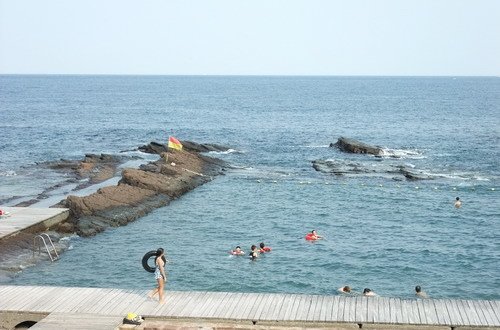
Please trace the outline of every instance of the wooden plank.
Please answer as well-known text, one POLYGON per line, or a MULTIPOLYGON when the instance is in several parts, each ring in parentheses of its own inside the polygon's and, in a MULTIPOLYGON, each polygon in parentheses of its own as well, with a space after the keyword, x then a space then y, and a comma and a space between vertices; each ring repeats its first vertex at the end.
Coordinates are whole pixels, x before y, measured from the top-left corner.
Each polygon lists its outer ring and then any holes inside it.
POLYGON ((178 318, 181 311, 188 306, 190 302, 193 297, 192 292, 188 291, 185 291, 181 292, 176 304, 171 306, 171 308, 165 310, 165 311, 162 315, 171 317, 178 318))
POLYGON ((93 308, 89 308, 88 313, 102 313, 103 308, 109 304, 118 294, 122 292, 122 290, 118 289, 106 289, 100 299, 96 300, 96 301, 92 307, 93 308))
POLYGON ((378 322, 379 318, 379 311, 378 311, 380 303, 379 304, 379 299, 375 297, 365 297, 367 301, 367 311, 366 322, 370 323, 374 323, 378 322))
POLYGON ((286 309, 284 309, 282 320, 286 320, 287 321, 293 319, 291 318, 295 318, 295 314, 294 311, 298 305, 299 295, 295 294, 291 294, 293 295, 290 295, 288 305, 287 303, 286 309))
POLYGON ((204 303, 208 296, 209 292, 203 291, 199 291, 201 292, 197 292, 197 296, 193 298, 192 302, 190 303, 189 308, 187 308, 181 311, 182 315, 187 318, 190 318, 200 312, 200 308, 203 307, 204 303))
POLYGON ((423 300, 422 299, 417 299, 416 302, 415 300, 418 311, 420 318, 420 324, 428 324, 427 321, 427 316, 426 311, 423 304, 423 300))
POLYGON ((450 316, 451 324, 453 326, 463 325, 464 323, 460 314, 457 307, 453 304, 453 300, 447 299, 446 298, 445 303, 446 307, 450 316))
POLYGON ((129 299, 126 301, 121 310, 117 309, 115 315, 124 315, 130 312, 131 312, 135 313, 137 309, 142 303, 146 302, 148 298, 147 297, 144 293, 142 289, 137 289, 130 292, 129 299))
POLYGON ((205 294, 207 293, 205 292, 199 292, 193 291, 192 293, 191 291, 185 305, 181 307, 179 306, 180 308, 174 312, 176 317, 185 317, 189 314, 191 310, 193 310, 199 301, 199 298, 205 294))
POLYGON ((122 317, 118 316, 104 316, 102 315, 98 316, 94 314, 73 314, 52 313, 30 328, 40 330, 45 329, 49 330, 58 329, 66 329, 77 330, 84 329, 115 330, 122 322, 122 317))
POLYGON ((332 306, 331 307, 327 315, 327 321, 330 322, 336 322, 337 320, 337 313, 339 308, 340 298, 339 296, 333 296, 332 306))
POLYGON ((268 319, 275 321, 277 321, 279 313, 284 302, 285 295, 283 294, 275 294, 276 298, 275 302, 274 303, 271 307, 271 312, 268 319))
MULTIPOLYGON (((476 311, 475 307, 466 300, 461 300, 462 305, 467 316, 469 320, 469 325, 474 326, 478 326, 483 324, 477 312, 476 311)), ((481 317, 483 317, 482 313, 481 312, 481 317)))
POLYGON ((488 326, 496 326, 500 325, 500 321, 499 323, 496 316, 491 306, 488 302, 484 301, 468 301, 471 303, 475 306, 477 311, 483 314, 483 318, 482 319, 484 324, 488 326))
POLYGON ((45 298, 50 291, 53 291, 53 288, 49 287, 30 287, 30 289, 25 293, 20 296, 24 299, 20 300, 16 300, 16 302, 10 305, 17 311, 24 311, 24 308, 31 303, 36 299, 37 300, 41 298, 39 297, 45 298))
POLYGON ((119 293, 118 291, 113 297, 113 299, 109 300, 107 304, 106 304, 100 309, 100 313, 103 314, 111 314, 113 310, 114 310, 116 305, 123 301, 128 294, 127 290, 119 289, 119 293))
POLYGON ((368 297, 359 296, 354 298, 355 300, 355 322, 358 323, 363 323, 367 321, 368 317, 368 297))
POLYGON ((401 299, 397 298, 389 298, 389 302, 391 314, 391 323, 399 324, 403 324, 402 318, 403 320, 402 313, 402 308, 401 299))
MULTIPOLYGON (((158 301, 155 295, 154 303, 155 302, 156 302, 155 306, 148 310, 147 314, 143 314, 148 316, 149 317, 157 317, 162 316, 166 309, 171 307, 175 304, 177 299, 179 295, 179 292, 175 291, 166 291, 164 295, 164 302, 163 304, 159 303, 159 299, 158 301)), ((153 305, 149 303, 148 305, 152 306, 153 305)))
POLYGON ((171 291, 167 293, 164 295, 165 301, 163 304, 158 303, 156 307, 150 312, 152 316, 164 316, 168 315, 171 311, 179 302, 182 297, 182 292, 176 291, 171 291))
MULTIPOLYGON (((345 322, 344 316, 345 304, 347 299, 345 296, 341 296, 340 298, 339 296, 339 301, 337 313, 336 320, 338 322, 345 322)), ((333 313, 332 316, 333 318, 333 313)))
POLYGON ((306 300, 305 295, 299 294, 301 295, 295 295, 295 297, 293 305, 290 309, 288 313, 287 311, 286 319, 290 321, 296 321, 297 319, 297 315, 298 315, 306 300))
POLYGON ((100 294, 99 289, 91 288, 80 288, 80 291, 85 292, 85 296, 79 301, 80 302, 69 311, 72 313, 85 313, 87 309, 91 306, 95 300, 100 298, 100 294))
POLYGON ((498 301, 486 301, 484 302, 488 302, 490 306, 491 306, 493 311, 496 316, 497 319, 496 326, 500 325, 500 301, 496 300, 498 301))
POLYGON ((264 300, 264 308, 262 309, 262 313, 259 315, 258 320, 270 320, 273 310, 274 306, 278 299, 278 295, 276 294, 268 294, 266 298, 264 300))
POLYGON ((210 316, 210 311, 213 305, 217 300, 218 296, 216 292, 209 292, 206 302, 202 307, 199 312, 199 313, 198 317, 207 318, 210 316))
POLYGON ((222 317, 228 319, 234 319, 235 315, 239 315, 240 314, 239 309, 241 308, 240 303, 240 302, 243 298, 244 294, 242 293, 237 293, 233 294, 233 302, 231 306, 222 314, 222 317))
POLYGON ((32 306, 26 307, 35 312, 56 312, 59 305, 72 297, 70 293, 75 288, 67 287, 56 287, 54 292, 51 295, 51 300, 47 303, 42 306, 38 302, 32 306))
POLYGON ((65 290, 64 295, 63 295, 55 301, 53 306, 51 307, 51 311, 56 313, 60 313, 65 311, 65 310, 69 309, 68 306, 70 306, 78 295, 80 289, 75 287, 71 287, 67 289, 69 290, 65 290))
POLYGON ((172 317, 176 317, 176 312, 186 305, 186 300, 188 299, 190 292, 186 291, 181 291, 183 292, 173 292, 171 293, 172 297, 170 303, 165 302, 162 307, 162 303, 161 305, 160 303, 157 309, 162 312, 160 312, 160 315, 163 316, 172 317))
POLYGON ((316 295, 311 295, 311 303, 310 305, 308 315, 307 313, 306 321, 311 322, 315 320, 316 315, 316 311, 317 307, 320 308, 321 301, 321 297, 316 295))
POLYGON ((451 319, 445 304, 445 301, 440 299, 433 299, 430 301, 434 304, 437 315, 438 320, 437 324, 440 325, 451 325, 451 319))
POLYGON ((331 318, 331 314, 332 308, 334 301, 334 296, 325 296, 322 304, 320 314, 320 319, 318 319, 322 322, 326 322, 331 318))
POLYGON ((244 299, 242 303, 244 307, 241 309, 239 314, 238 315, 240 320, 246 320, 250 319, 250 315, 253 309, 254 313, 255 311, 258 307, 257 302, 259 295, 258 293, 248 293, 248 294, 244 299))
POLYGON ((1 296, 2 298, 0 301, 0 310, 7 308, 8 305, 9 307, 10 302, 14 297, 18 296, 18 294, 15 287, 13 286, 6 286, 2 292, 1 296))
POLYGON ((36 294, 32 294, 29 301, 24 305, 20 306, 19 310, 32 311, 36 309, 43 312, 51 312, 52 310, 48 307, 53 300, 57 297, 57 293, 62 289, 55 287, 47 287, 45 290, 36 294))
POLYGON ((435 325, 439 324, 439 320, 437 314, 436 309, 434 305, 431 300, 427 299, 422 299, 423 306, 426 313, 427 320, 427 324, 431 325, 435 325))
POLYGON ((30 295, 38 290, 42 291, 46 288, 44 287, 24 286, 26 287, 21 287, 16 291, 10 293, 9 295, 9 299, 8 304, 2 309, 7 310, 18 311, 20 306, 26 303, 30 299, 30 295))
POLYGON ((355 307, 353 309, 352 307, 355 303, 355 298, 353 297, 345 297, 345 301, 343 318, 343 322, 353 323, 355 320, 355 313, 351 314, 355 307))
POLYGON ((212 301, 214 298, 214 296, 212 292, 208 292, 203 296, 202 303, 198 304, 196 310, 192 311, 190 314, 191 317, 198 317, 202 318, 205 317, 205 311, 209 308, 212 303, 212 301))
POLYGON ((500 301, 484 301, 484 302, 489 304, 492 308, 493 313, 495 314, 497 318, 497 322, 496 322, 495 326, 500 326, 500 301))
POLYGON ((297 314, 296 320, 299 321, 304 321, 307 319, 312 302, 313 299, 311 295, 303 295, 303 300, 300 305, 297 314))
POLYGON ((399 302, 401 306, 401 324, 409 324, 409 313, 411 310, 411 308, 408 303, 406 299, 399 299, 399 302))
MULTIPOLYGON (((219 319, 223 317, 221 317, 225 312, 230 305, 231 307, 231 298, 233 294, 234 293, 229 293, 221 297, 221 298, 217 303, 216 307, 213 313, 215 318, 219 319)), ((250 309, 249 311, 248 309, 247 314, 250 313, 250 309)))
POLYGON ((369 297, 369 299, 377 299, 379 303, 379 315, 378 313, 379 320, 376 322, 385 323, 391 323, 390 311, 389 298, 383 297, 369 297))
MULTIPOLYGON (((217 318, 218 316, 216 313, 216 311, 219 306, 221 302, 225 297, 228 293, 226 292, 216 292, 216 297, 213 302, 209 309, 207 309, 206 313, 207 313, 206 317, 211 318, 217 318)), ((244 310, 244 312, 247 312, 247 310, 244 310)))
POLYGON ((247 318, 250 320, 255 321, 258 319, 258 314, 259 316, 261 312, 261 308, 263 304, 265 294, 263 293, 260 293, 256 294, 256 300, 254 304, 247 314, 247 318))

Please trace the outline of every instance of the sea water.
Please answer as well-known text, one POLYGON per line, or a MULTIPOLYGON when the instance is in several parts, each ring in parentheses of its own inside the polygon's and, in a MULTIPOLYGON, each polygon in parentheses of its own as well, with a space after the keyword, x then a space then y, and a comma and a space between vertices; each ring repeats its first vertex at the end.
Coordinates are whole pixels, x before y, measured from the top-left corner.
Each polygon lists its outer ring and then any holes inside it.
POLYGON ((361 292, 366 286, 383 296, 412 297, 415 285, 420 285, 433 297, 499 299, 500 276, 499 201, 500 79, 453 77, 194 77, 134 76, 0 76, 0 200, 3 205, 35 197, 45 189, 65 180, 64 176, 41 167, 37 163, 62 159, 81 159, 85 153, 121 153, 152 141, 163 142, 172 134, 180 139, 222 144, 233 148, 231 152, 210 154, 228 161, 234 169, 127 226, 110 229, 92 238, 71 238, 71 248, 55 263, 45 262, 19 273, 11 283, 26 284, 136 288, 154 287, 154 276, 143 270, 140 261, 144 253, 160 246, 166 248, 169 261, 167 290, 192 290, 334 294, 340 286, 349 285, 361 292), (414 181, 395 181, 389 176, 370 175, 336 176, 314 171, 311 161, 320 159, 358 163, 369 168, 403 166, 433 176, 434 180, 414 181), (387 148, 387 157, 379 158, 367 155, 348 155, 328 146, 342 135, 387 148), (263 241, 274 250, 255 261, 229 255, 228 251, 239 244, 247 253, 251 245, 263 241), (313 243, 306 242, 303 236, 314 228, 326 239, 313 243), (458 195, 464 203, 461 209, 454 209, 453 202, 458 195))

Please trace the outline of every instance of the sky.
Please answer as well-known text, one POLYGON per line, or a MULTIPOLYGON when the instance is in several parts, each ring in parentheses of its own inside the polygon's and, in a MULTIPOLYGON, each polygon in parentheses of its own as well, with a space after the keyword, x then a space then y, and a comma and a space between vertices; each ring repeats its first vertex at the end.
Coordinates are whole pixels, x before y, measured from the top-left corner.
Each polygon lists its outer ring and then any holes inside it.
POLYGON ((214 0, 0 0, 0 74, 143 74, 166 75, 345 75, 500 76, 500 0, 214 0))

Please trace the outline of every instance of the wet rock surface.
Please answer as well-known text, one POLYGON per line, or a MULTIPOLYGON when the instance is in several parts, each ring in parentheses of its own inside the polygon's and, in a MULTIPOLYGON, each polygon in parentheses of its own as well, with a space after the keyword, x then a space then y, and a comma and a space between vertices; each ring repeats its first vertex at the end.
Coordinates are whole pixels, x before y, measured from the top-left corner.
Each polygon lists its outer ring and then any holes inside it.
POLYGON ((380 155, 383 153, 383 149, 377 146, 373 146, 350 138, 340 137, 336 143, 331 143, 329 147, 335 147, 344 152, 350 153, 365 154, 380 155))
POLYGON ((143 165, 138 169, 129 168, 123 170, 121 179, 117 185, 105 187, 90 195, 84 197, 70 196, 66 199, 64 206, 70 209, 77 234, 84 236, 94 235, 104 230, 108 227, 114 227, 124 225, 148 213, 154 209, 167 205, 171 200, 177 198, 196 187, 209 181, 215 176, 223 173, 226 163, 220 160, 204 156, 196 152, 184 150, 180 151, 174 150, 167 152, 162 152, 161 143, 150 143, 151 149, 160 152, 160 159, 143 165))

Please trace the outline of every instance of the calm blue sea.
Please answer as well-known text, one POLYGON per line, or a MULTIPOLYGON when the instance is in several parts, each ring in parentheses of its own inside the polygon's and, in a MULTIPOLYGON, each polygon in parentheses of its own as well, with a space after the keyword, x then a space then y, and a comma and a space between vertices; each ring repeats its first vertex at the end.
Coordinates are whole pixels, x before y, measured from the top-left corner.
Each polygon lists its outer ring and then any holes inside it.
POLYGON ((188 140, 223 144, 232 147, 236 152, 213 154, 235 165, 235 169, 164 207, 124 227, 111 229, 93 238, 71 238, 72 249, 63 254, 61 260, 29 268, 16 276, 13 283, 130 288, 154 287, 153 275, 143 270, 140 263, 143 253, 161 246, 168 251, 169 290, 196 290, 333 294, 344 284, 361 291, 367 286, 382 296, 412 297, 414 285, 421 285, 430 296, 481 299, 500 299, 500 170, 500 79, 453 77, 243 77, 107 76, 0 76, 0 204, 9 205, 15 199, 30 199, 65 178, 58 174, 37 167, 35 163, 60 159, 81 159, 85 153, 118 153, 152 141, 166 141, 169 135, 188 140), (310 163, 317 159, 353 162, 374 168, 402 165, 436 177, 427 181, 395 181, 388 177, 372 176, 337 177, 315 171, 310 163), (347 155, 327 146, 342 135, 387 148, 394 157, 378 158, 365 155, 347 155), (263 241, 274 250, 255 262, 227 254, 232 247, 240 245, 248 252, 250 245, 263 241), (312 229, 325 236, 325 240, 310 244, 302 238, 312 229), (458 195, 463 201, 463 208, 455 209, 452 203, 458 195))

